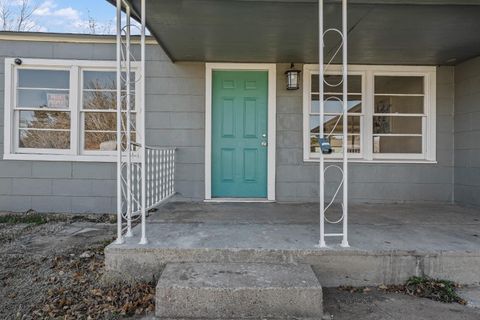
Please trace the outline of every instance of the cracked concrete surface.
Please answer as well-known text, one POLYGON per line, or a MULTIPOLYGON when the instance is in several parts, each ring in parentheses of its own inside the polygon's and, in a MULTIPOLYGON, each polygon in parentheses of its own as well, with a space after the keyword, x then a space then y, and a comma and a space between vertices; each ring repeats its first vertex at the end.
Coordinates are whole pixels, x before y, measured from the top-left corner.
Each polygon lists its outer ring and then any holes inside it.
MULTIPOLYGON (((480 275, 477 267, 480 263, 480 210, 444 204, 364 204, 350 206, 349 235, 350 248, 340 248, 340 239, 327 238, 328 249, 315 248, 319 238, 318 223, 318 204, 238 203, 171 202, 161 207, 148 218, 147 229, 148 245, 139 245, 139 228, 134 229, 135 236, 126 240, 125 244, 120 245, 110 244, 106 250, 106 269, 124 276, 149 278, 158 274, 166 263, 187 262, 305 263, 311 265, 324 286, 352 285, 361 286, 402 283, 412 275, 425 275, 452 280, 464 284, 474 284, 480 282, 480 275)), ((340 213, 338 208, 329 212, 331 219, 337 218, 340 213)), ((338 226, 327 226, 327 232, 338 232, 338 226)))
MULTIPOLYGON (((318 204, 310 203, 289 204, 269 203, 219 203, 173 202, 163 206, 148 218, 147 229, 150 247, 215 248, 224 248, 229 247, 242 248, 307 249, 312 249, 318 242, 318 204)), ((349 216, 349 239, 352 249, 373 250, 477 251, 480 247, 480 209, 438 204, 362 204, 351 206, 349 216)), ((337 207, 327 214, 334 220, 340 215, 337 207)), ((339 243, 338 239, 327 239, 327 243, 335 248, 339 243)), ((327 232, 339 232, 338 226, 327 226, 327 232)), ((127 244, 138 244, 138 231, 137 236, 128 240, 127 244)))

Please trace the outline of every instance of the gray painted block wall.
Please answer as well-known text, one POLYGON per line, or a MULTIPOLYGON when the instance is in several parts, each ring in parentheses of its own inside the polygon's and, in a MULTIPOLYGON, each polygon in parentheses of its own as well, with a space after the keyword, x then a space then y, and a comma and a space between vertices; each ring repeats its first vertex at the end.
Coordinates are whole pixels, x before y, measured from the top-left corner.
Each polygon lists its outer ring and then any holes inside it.
MULTIPOLYGON (((188 199, 202 199, 204 192, 204 120, 205 82, 204 63, 171 63, 158 45, 147 45, 146 130, 147 144, 155 146, 178 146, 176 169, 176 186, 181 196, 188 199)), ((103 213, 107 212, 112 213, 116 211, 116 165, 112 163, 17 161, 0 159, 0 210, 13 211, 22 211, 33 209, 42 212, 103 213)), ((0 41, 0 157, 3 156, 4 119, 4 58, 11 57, 50 59, 115 60, 115 45, 111 44, 8 41, 0 41)), ((137 58, 139 48, 135 47, 137 58)))
POLYGON ((455 73, 455 132, 454 136, 455 146, 455 162, 454 179, 455 201, 462 204, 480 206, 480 57, 478 57, 456 66, 455 73))
MULTIPOLYGON (((205 68, 204 63, 171 63, 157 45, 149 45, 147 49, 146 122, 146 136, 148 145, 177 147, 176 188, 181 199, 200 200, 204 198, 205 68)), ((10 161, 0 160, 0 210, 22 211, 32 209, 43 212, 115 212, 115 164, 107 163, 21 161, 10 161)), ((453 195, 453 110, 454 76, 452 67, 438 68, 438 99, 437 103, 438 131, 437 165, 402 164, 352 164, 350 172, 350 196, 352 201, 363 202, 451 202, 453 195)), ((277 201, 317 201, 318 168, 315 164, 302 162, 302 91, 287 91, 285 87, 284 72, 290 64, 278 64, 277 69, 277 201)), ((114 60, 116 50, 112 44, 85 44, 9 41, 0 41, 0 147, 3 154, 3 123, 4 57, 23 57, 57 59, 114 60)))
MULTIPOLYGON (((115 207, 115 165, 107 163, 21 161, 10 161, 0 160, 0 210, 21 211, 32 209, 42 212, 112 212, 115 207)), ((81 44, 59 43, 12 41, 0 41, 0 118, 0 153, 3 157, 4 129, 4 110, 3 106, 4 96, 4 57, 12 57, 58 59, 108 60, 114 56, 113 46, 106 44, 81 44)))
MULTIPOLYGON (((116 204, 116 167, 114 163, 60 162, 30 161, 10 161, 0 160, 0 210, 21 211, 32 209, 42 212, 68 212, 77 213, 90 212, 94 213, 115 212, 116 204)), ((0 41, 0 48, 0 121, 0 154, 3 155, 4 117, 3 103, 4 99, 4 57, 14 57, 52 59, 110 60, 115 60, 115 46, 111 44, 81 43, 83 44, 13 41, 0 41)), ((149 46, 147 55, 149 70, 157 70, 167 58, 157 46, 149 46)), ((156 79, 156 83, 169 82, 165 79, 156 79)), ((146 89, 153 91, 150 85, 146 89)))

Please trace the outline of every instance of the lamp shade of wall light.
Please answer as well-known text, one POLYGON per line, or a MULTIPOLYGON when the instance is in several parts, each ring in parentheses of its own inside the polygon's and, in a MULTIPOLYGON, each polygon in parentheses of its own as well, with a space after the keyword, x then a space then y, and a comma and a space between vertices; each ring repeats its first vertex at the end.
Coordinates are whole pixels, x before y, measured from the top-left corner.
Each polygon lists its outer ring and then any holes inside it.
POLYGON ((287 90, 297 90, 300 88, 299 83, 299 76, 301 71, 293 69, 294 68, 294 64, 292 62, 290 69, 285 72, 287 79, 287 90))

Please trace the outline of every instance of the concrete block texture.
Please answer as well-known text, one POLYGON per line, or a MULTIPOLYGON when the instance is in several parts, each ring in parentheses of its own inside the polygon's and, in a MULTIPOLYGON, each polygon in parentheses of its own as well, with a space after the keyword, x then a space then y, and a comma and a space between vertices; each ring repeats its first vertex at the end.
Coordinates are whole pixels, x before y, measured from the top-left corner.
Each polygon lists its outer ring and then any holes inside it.
MULTIPOLYGON (((363 165, 352 164, 350 171, 351 201, 399 202, 425 202, 432 201, 451 202, 453 195, 453 123, 454 102, 463 106, 456 111, 458 134, 455 144, 463 162, 480 166, 476 142, 479 130, 474 130, 477 108, 476 72, 471 72, 480 64, 475 59, 455 67, 439 67, 437 74, 437 163, 421 166, 409 164, 363 165), (470 121, 462 121, 461 114, 468 113, 464 118, 470 121), (468 123, 468 127, 462 128, 462 123, 468 123)), ((155 146, 177 146, 177 165, 176 190, 183 199, 203 200, 205 194, 204 185, 205 171, 203 166, 205 155, 205 64, 200 62, 170 62, 159 45, 147 45, 147 58, 146 111, 147 116, 146 137, 147 144, 155 146)), ((12 196, 32 205, 32 209, 64 212, 66 207, 70 212, 115 212, 115 186, 116 168, 114 163, 8 161, 0 159, 0 178, 7 178, 0 191, 3 196, 12 196), (48 196, 61 197, 62 201, 46 204, 48 196), (93 197, 92 204, 84 205, 85 197, 93 197), (106 180, 103 184, 92 180, 106 180)), ((282 202, 314 201, 318 199, 318 172, 311 168, 314 164, 303 161, 303 90, 288 91, 285 87, 285 72, 291 64, 277 64, 276 167, 276 200, 282 202)), ((3 72, 3 58, 16 57, 20 51, 25 58, 59 59, 115 60, 115 44, 111 44, 5 41, 0 43, 0 72, 3 72)), ((0 89, 0 121, 4 111, 3 100, 3 89, 0 89)), ((12 208, 12 203, 2 202, 0 209, 12 208)), ((134 56, 139 59, 139 46, 134 46, 134 56)), ((458 199, 471 199, 472 190, 467 197, 459 195, 458 199)), ((0 76, 0 88, 4 88, 4 76, 0 76)), ((2 122, 0 126, 0 139, 3 140, 2 122)), ((297 67, 301 68, 302 64, 297 62, 297 67)), ((0 154, 4 151, 0 144, 0 154)))
MULTIPOLYGON (((179 183, 177 187, 178 192, 186 198, 203 198, 203 186, 204 139, 205 63, 171 63, 159 45, 147 45, 147 64, 146 102, 147 120, 147 143, 154 146, 177 146, 179 154, 179 183)), ((84 162, 14 161, 0 160, 0 210, 21 211, 32 209, 42 212, 103 213, 112 213, 116 211, 116 163, 84 162)), ((15 57, 20 53, 23 58, 55 59, 106 60, 115 61, 115 43, 73 43, 10 41, 1 41, 0 47, 0 154, 3 154, 3 119, 4 58, 15 57)), ((133 49, 137 61, 140 56, 139 46, 135 45, 133 49)))
POLYGON ((480 146, 479 142, 480 138, 480 91, 479 87, 480 79, 480 58, 476 57, 455 67, 455 101, 454 124, 454 142, 455 150, 454 173, 454 198, 457 203, 472 206, 480 206, 480 176, 479 172, 480 162, 479 158, 480 150, 480 146))
POLYGON ((296 265, 237 263, 186 263, 182 264, 168 264, 160 277, 156 290, 156 315, 163 318, 205 318, 209 319, 260 318, 314 318, 319 319, 323 316, 322 299, 322 288, 310 266, 301 264, 296 265))

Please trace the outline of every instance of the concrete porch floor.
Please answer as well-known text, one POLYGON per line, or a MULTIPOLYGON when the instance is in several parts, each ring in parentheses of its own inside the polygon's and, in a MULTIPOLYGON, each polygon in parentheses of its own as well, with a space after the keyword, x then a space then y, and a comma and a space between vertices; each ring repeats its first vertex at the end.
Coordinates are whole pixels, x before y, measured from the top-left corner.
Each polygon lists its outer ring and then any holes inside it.
MULTIPOLYGON (((410 276, 422 274, 446 278, 467 284, 479 283, 480 276, 480 210, 443 204, 364 204, 351 206, 349 217, 349 236, 350 248, 344 249, 339 246, 340 238, 326 238, 328 249, 321 249, 314 247, 318 242, 318 204, 238 203, 171 202, 162 206, 148 218, 147 233, 149 243, 145 246, 139 245, 139 225, 134 229, 135 237, 127 239, 124 245, 110 245, 106 250, 107 269, 136 277, 139 269, 148 274, 160 273, 161 265, 170 262, 216 262, 227 261, 280 263, 284 262, 309 263, 318 275, 329 278, 321 281, 322 285, 360 285, 401 282, 410 276), (334 277, 329 271, 336 271, 334 277)), ((333 221, 339 217, 339 210, 332 210, 329 215, 333 221)), ((339 232, 338 227, 327 226, 327 232, 339 232)))
MULTIPOLYGON (((147 247, 205 248, 253 248, 276 249, 314 249, 319 239, 319 223, 318 204, 239 203, 216 203, 170 202, 161 207, 148 218, 147 233, 149 243, 147 247)), ((349 223, 349 240, 351 249, 364 250, 471 251, 480 250, 480 210, 450 205, 426 205, 400 204, 394 205, 372 204, 363 204, 350 206, 349 223)), ((327 243, 331 249, 340 249, 340 238, 326 238, 327 243)), ((127 246, 137 246, 139 231, 138 226, 135 231, 136 237, 127 239, 127 246)), ((338 209, 329 212, 330 220, 337 220, 340 213, 338 209)), ((326 226, 327 232, 341 232, 340 226, 326 226)))

